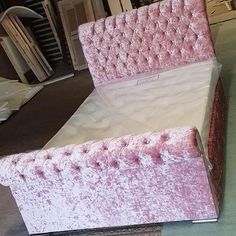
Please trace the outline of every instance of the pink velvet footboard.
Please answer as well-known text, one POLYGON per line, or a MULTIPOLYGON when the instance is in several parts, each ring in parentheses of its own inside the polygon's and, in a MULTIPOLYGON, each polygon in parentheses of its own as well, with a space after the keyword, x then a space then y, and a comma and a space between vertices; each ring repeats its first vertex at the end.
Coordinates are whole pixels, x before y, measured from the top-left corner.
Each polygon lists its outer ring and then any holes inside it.
POLYGON ((0 183, 10 187, 30 234, 59 231, 132 225, 173 221, 214 219, 218 217, 218 211, 212 191, 209 172, 201 146, 198 133, 195 128, 177 128, 157 133, 148 133, 136 136, 131 135, 118 138, 90 142, 79 145, 72 145, 61 148, 55 148, 28 153, 13 155, 0 161, 0 183))

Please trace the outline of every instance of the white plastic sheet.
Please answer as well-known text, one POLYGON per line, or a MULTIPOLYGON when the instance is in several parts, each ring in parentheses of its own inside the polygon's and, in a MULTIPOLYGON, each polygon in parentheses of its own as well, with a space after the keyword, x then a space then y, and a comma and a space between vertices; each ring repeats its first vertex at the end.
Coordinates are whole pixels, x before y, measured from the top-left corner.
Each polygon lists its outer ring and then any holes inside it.
POLYGON ((45 147, 62 146, 67 144, 80 143, 90 140, 121 136, 128 134, 137 134, 152 131, 160 131, 165 129, 186 126, 196 126, 200 133, 204 148, 207 155, 207 144, 211 114, 215 88, 218 80, 221 67, 215 60, 211 60, 205 62, 193 64, 160 73, 155 75, 147 76, 142 75, 135 79, 97 87, 75 113, 54 137, 49 142, 45 147))

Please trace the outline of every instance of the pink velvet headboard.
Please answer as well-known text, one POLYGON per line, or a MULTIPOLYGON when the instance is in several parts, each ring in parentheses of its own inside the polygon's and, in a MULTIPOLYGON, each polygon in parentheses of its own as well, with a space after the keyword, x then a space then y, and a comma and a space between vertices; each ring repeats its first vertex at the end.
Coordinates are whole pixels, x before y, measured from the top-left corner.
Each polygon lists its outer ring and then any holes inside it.
POLYGON ((128 79, 135 75, 147 72, 157 72, 190 63, 202 61, 215 57, 206 13, 205 0, 164 0, 164 1, 147 6, 116 16, 112 16, 107 18, 81 25, 79 28, 79 36, 83 49, 95 86, 119 80, 128 79))

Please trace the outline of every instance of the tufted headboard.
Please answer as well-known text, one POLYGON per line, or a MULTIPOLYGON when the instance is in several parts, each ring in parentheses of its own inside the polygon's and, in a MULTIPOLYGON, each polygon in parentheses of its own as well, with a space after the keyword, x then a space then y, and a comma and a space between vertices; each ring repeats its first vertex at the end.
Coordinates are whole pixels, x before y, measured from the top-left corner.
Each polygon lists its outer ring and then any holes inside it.
POLYGON ((119 80, 130 79, 135 75, 150 72, 154 73, 187 64, 206 60, 214 57, 214 52, 206 13, 205 0, 164 0, 164 1, 136 9, 129 12, 81 25, 79 28, 79 36, 83 49, 95 86, 119 80))

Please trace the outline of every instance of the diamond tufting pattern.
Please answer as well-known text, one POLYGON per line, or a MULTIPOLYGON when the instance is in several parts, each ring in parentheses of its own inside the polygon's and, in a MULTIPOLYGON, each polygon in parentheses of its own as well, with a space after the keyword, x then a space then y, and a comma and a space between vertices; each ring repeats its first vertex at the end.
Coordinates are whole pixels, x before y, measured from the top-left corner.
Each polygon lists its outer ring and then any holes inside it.
POLYGON ((215 205, 210 187, 204 156, 197 141, 200 137, 196 128, 187 127, 166 130, 162 132, 147 133, 139 135, 131 135, 97 141, 92 141, 78 145, 74 145, 13 155, 0 160, 0 184, 9 185, 26 224, 29 233, 34 234, 59 231, 106 227, 113 227, 130 225, 156 223, 160 222, 217 218, 218 211, 215 205))
POLYGON ((79 36, 88 65, 94 81, 95 86, 119 80, 129 79, 138 74, 149 72, 156 72, 195 62, 203 61, 208 59, 214 57, 214 51, 211 39, 205 8, 205 0, 166 0, 161 2, 152 4, 117 16, 113 16, 93 22, 81 25, 79 28, 79 36))

